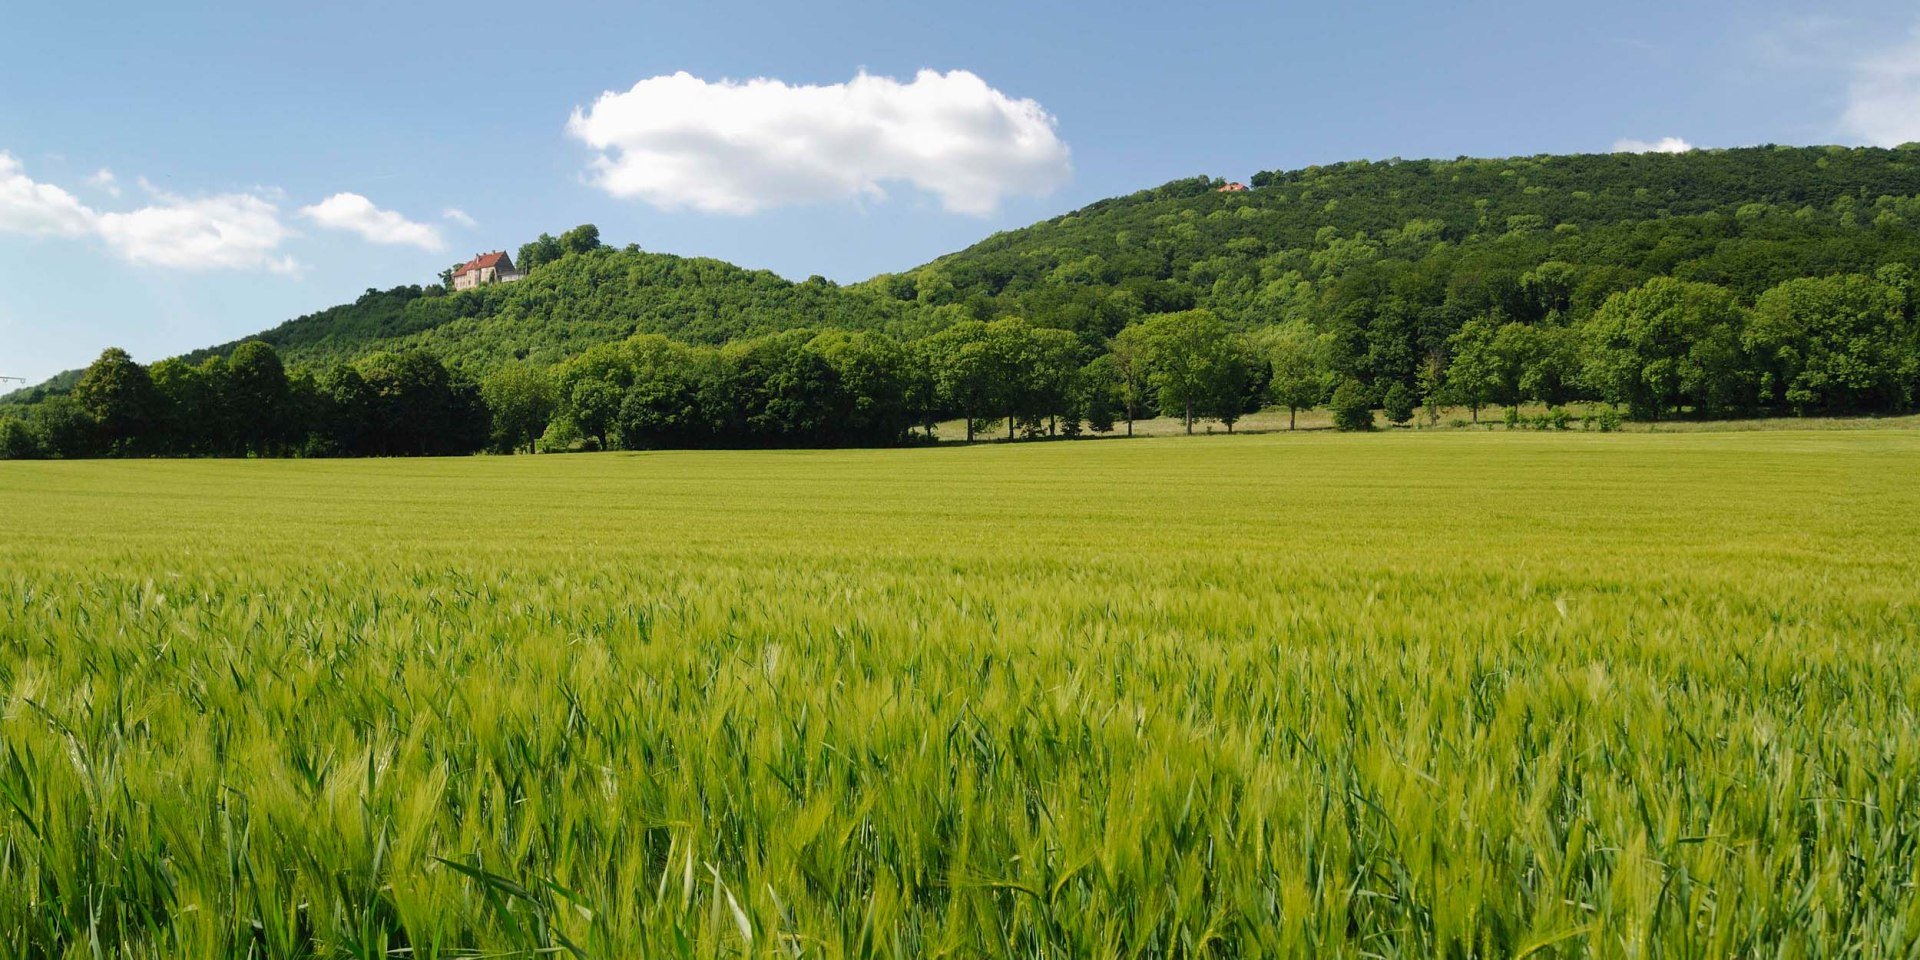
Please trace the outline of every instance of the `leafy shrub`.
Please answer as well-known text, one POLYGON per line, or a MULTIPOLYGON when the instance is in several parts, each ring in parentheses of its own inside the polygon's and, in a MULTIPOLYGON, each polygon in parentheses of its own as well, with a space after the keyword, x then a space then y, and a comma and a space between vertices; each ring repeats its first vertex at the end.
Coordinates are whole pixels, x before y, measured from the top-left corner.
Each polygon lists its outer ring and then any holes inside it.
POLYGON ((1417 402, 1411 391, 1403 384, 1396 382, 1388 390, 1383 399, 1383 409, 1388 420, 1397 425, 1404 425, 1411 421, 1416 410, 1417 402))
POLYGON ((38 459, 45 456, 45 451, 38 435, 24 419, 12 416, 0 416, 0 459, 12 460, 23 459, 38 459))
POLYGON ((1335 428, 1342 431, 1365 431, 1374 429, 1374 418, 1371 399, 1365 387, 1357 379, 1349 378, 1334 391, 1330 404, 1335 428))

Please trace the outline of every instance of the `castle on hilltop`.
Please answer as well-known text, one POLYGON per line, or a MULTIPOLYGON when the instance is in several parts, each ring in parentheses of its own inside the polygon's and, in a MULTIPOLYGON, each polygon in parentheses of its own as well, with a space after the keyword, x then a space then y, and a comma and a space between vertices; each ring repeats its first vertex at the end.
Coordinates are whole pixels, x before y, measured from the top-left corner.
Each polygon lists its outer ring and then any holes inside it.
POLYGON ((486 284, 510 282, 524 278, 526 274, 515 267, 507 253, 503 251, 481 254, 456 268, 453 273, 453 290, 465 290, 486 284))

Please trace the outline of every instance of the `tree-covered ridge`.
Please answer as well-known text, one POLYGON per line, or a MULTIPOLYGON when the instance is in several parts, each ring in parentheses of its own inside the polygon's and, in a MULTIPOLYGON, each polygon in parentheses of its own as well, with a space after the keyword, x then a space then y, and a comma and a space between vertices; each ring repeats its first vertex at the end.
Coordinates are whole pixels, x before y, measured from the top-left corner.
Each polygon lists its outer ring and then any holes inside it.
MULTIPOLYGON (((997 237, 916 270, 843 288, 817 277, 801 283, 715 261, 605 248, 591 224, 521 247, 527 280, 451 294, 442 286, 369 292, 356 303, 286 323, 258 338, 316 384, 338 384, 337 367, 379 356, 426 358, 453 383, 484 385, 471 411, 492 423, 495 449, 900 443, 936 420, 963 419, 967 438, 997 421, 1026 436, 1072 435, 1158 412, 1225 422, 1269 403, 1292 410, 1329 404, 1340 427, 1370 429, 1376 407, 1398 424, 1452 405, 1467 408, 1596 401, 1641 418, 1901 412, 1920 402, 1920 149, 1762 148, 1690 154, 1364 163, 1258 175, 1255 191, 1221 191, 1213 178, 1182 180, 997 237)), ((7 419, 3 446, 28 453, 262 450, 225 426, 196 442, 155 431, 167 418, 137 414, 142 393, 95 390, 118 376, 78 380, 78 401, 7 419)), ((272 451, 422 452, 439 444, 361 443, 368 432, 302 413, 285 421, 272 451)), ((319 405, 366 411, 353 394, 318 390, 319 405)), ((191 410, 195 401, 187 393, 158 400, 156 410, 191 410)), ((478 446, 486 425, 459 431, 455 448, 478 446)), ((238 352, 231 344, 186 359, 217 360, 238 352)))
MULTIPOLYGON (((1920 263, 1920 148, 1763 147, 1678 154, 1545 156, 1522 158, 1354 162, 1256 174, 1252 192, 1219 193, 1220 180, 1199 176, 1097 203, 1024 229, 1006 232, 910 271, 843 288, 817 277, 799 283, 718 261, 606 247, 590 224, 520 246, 517 263, 532 273, 521 282, 446 294, 444 286, 401 286, 283 323, 252 338, 274 345, 291 364, 324 363, 384 350, 423 348, 453 364, 484 370, 511 358, 550 364, 637 333, 659 333, 692 343, 713 343, 801 328, 883 329, 918 337, 963 320, 1015 316, 1078 333, 1092 347, 1144 317, 1203 306, 1241 330, 1300 320, 1398 360, 1352 371, 1383 394, 1390 380, 1417 391, 1417 358, 1437 352, 1470 318, 1492 312, 1525 323, 1583 320, 1611 295, 1660 276, 1718 284, 1750 303, 1781 282, 1804 277, 1873 273, 1889 263, 1920 263)), ((71 387, 75 372, 13 398, 23 401, 71 387)), ((236 341, 187 355, 191 361, 232 351, 236 341)))
POLYGON ((1024 229, 1003 233, 905 274, 877 278, 869 284, 896 298, 926 305, 961 303, 973 315, 1045 316, 1057 324, 1109 335, 1141 314, 1201 306, 1248 327, 1292 319, 1326 321, 1355 308, 1357 323, 1384 309, 1442 310, 1423 346, 1431 349, 1472 314, 1498 308, 1517 320, 1538 320, 1554 309, 1584 317, 1610 294, 1660 275, 1720 284, 1749 299, 1787 279, 1847 272, 1869 273, 1886 263, 1920 261, 1920 148, 1876 149, 1765 147, 1680 154, 1547 156, 1491 160, 1355 162, 1256 175, 1249 193, 1218 192, 1221 181, 1198 177, 1108 200, 1024 229), (1561 299, 1530 297, 1525 276, 1549 261, 1570 267, 1561 299))
MULTIPOLYGON (((854 293, 818 277, 794 284, 768 271, 749 270, 721 261, 601 247, 536 262, 527 279, 451 293, 437 286, 369 290, 355 302, 297 318, 249 338, 272 344, 290 364, 321 364, 384 351, 423 349, 452 364, 481 372, 507 360, 561 361, 595 344, 618 341, 637 333, 657 333, 694 343, 717 343, 798 328, 879 328, 907 314, 907 308, 884 298, 854 293)), ((193 361, 228 353, 243 340, 187 355, 193 361)))
POLYGON ((693 343, 715 344, 801 328, 878 329, 904 316, 906 310, 881 298, 854 294, 818 276, 795 284, 768 271, 752 271, 719 260, 602 249, 537 266, 525 280, 445 298, 447 304, 427 304, 422 310, 446 312, 447 318, 407 337, 401 345, 429 350, 456 364, 481 368, 512 358, 552 364, 595 344, 613 342, 638 333, 656 333, 693 343), (469 309, 457 301, 474 293, 494 299, 483 309, 469 309))

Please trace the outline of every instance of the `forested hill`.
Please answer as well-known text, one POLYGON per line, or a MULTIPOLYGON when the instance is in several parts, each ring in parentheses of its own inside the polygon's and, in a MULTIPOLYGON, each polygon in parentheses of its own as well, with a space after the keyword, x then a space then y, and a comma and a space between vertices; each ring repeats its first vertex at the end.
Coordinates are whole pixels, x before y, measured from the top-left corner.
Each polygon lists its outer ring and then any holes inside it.
MULTIPOLYGON (((1199 177, 1100 202, 1049 221, 998 235, 910 272, 877 278, 865 286, 922 306, 952 305, 970 315, 1015 315, 1106 336, 1143 314, 1203 306, 1245 328, 1293 320, 1367 331, 1380 319, 1414 334, 1405 359, 1437 349, 1465 318, 1496 310, 1511 319, 1535 323, 1556 312, 1569 321, 1591 313, 1609 295, 1660 275, 1720 284, 1748 301, 1788 278, 1873 271, 1889 263, 1920 264, 1920 148, 1766 147, 1667 154, 1618 154, 1489 159, 1364 161, 1256 174, 1248 192, 1220 192, 1221 180, 1199 177)), ((1390 373, 1411 382, 1411 369, 1390 373)))
MULTIPOLYGON (((714 344, 793 329, 901 329, 915 308, 869 292, 853 291, 818 277, 795 283, 768 271, 752 271, 717 259, 683 257, 598 245, 598 233, 589 224, 567 235, 588 231, 591 249, 568 252, 553 248, 542 263, 536 248, 555 241, 547 235, 521 248, 520 262, 532 258, 536 264, 525 280, 451 293, 439 284, 368 289, 359 299, 287 321, 257 334, 183 355, 190 363, 228 354, 240 343, 257 339, 273 346, 289 366, 322 368, 378 353, 418 348, 477 375, 505 361, 520 359, 548 366, 597 344, 618 341, 637 333, 660 333, 685 342, 714 344)), ((70 389, 80 375, 76 369, 5 398, 18 404, 70 389)))
MULTIPOLYGON (((1118 330, 1155 315, 1206 307, 1230 328, 1249 332, 1298 322, 1332 339, 1331 367, 1381 398, 1394 383, 1420 393, 1420 367, 1452 356, 1451 338, 1475 318, 1562 330, 1580 324, 1610 298, 1660 276, 1712 283, 1747 307, 1782 281, 1920 268, 1920 146, 1896 148, 1767 147, 1660 154, 1357 162, 1255 174, 1244 192, 1222 192, 1225 180, 1198 177, 1107 200, 1029 227, 1000 234, 915 269, 843 287, 819 278, 798 282, 720 262, 603 246, 591 225, 521 246, 517 262, 532 269, 525 280, 458 293, 431 284, 379 291, 259 333, 293 367, 317 369, 379 353, 419 348, 477 377, 511 359, 548 366, 637 333, 659 333, 690 344, 718 344, 794 329, 879 330, 912 340, 963 321, 1018 317, 1036 326, 1072 330, 1088 352, 1100 353, 1118 330)), ((8 398, 18 403, 71 388, 75 373, 8 398)), ((188 355, 191 362, 232 352, 228 343, 188 355)))
MULTIPOLYGON (((448 294, 436 286, 369 290, 358 300, 289 321, 250 338, 271 343, 290 364, 321 365, 381 351, 422 348, 449 363, 479 372, 507 359, 528 359, 541 364, 556 363, 596 344, 620 340, 637 333, 660 333, 690 343, 717 343, 795 328, 879 328, 910 310, 886 299, 852 293, 819 277, 795 284, 767 271, 751 271, 722 261, 602 247, 538 265, 521 281, 448 294)), ((238 341, 189 354, 192 361, 231 351, 238 341)))

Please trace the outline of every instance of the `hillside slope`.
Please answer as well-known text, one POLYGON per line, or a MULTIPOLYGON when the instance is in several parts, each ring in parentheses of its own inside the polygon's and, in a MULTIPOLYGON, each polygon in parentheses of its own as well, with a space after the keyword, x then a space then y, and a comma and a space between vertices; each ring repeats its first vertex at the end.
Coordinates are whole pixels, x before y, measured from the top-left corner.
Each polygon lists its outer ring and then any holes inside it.
MULTIPOLYGON (((659 333, 692 343, 718 343, 797 328, 879 329, 898 324, 915 309, 871 292, 853 291, 817 277, 796 284, 770 272, 749 270, 723 261, 604 247, 542 264, 521 281, 448 294, 439 285, 369 289, 357 300, 293 319, 259 333, 183 355, 191 362, 226 353, 245 340, 265 340, 293 366, 324 366, 382 351, 422 348, 450 363, 480 373, 507 359, 559 362, 596 344, 617 341, 638 333, 659 333)), ((26 403, 70 389, 79 376, 77 369, 0 398, 0 402, 26 403)))
POLYGON ((1416 350, 1432 349, 1466 317, 1495 310, 1520 321, 1582 317, 1612 293, 1660 275, 1719 283, 1748 300, 1783 280, 1920 262, 1920 148, 1878 149, 1763 147, 1678 154, 1545 156, 1523 158, 1356 162, 1255 175, 1249 192, 1218 192, 1220 181, 1194 177, 1096 204, 1026 228, 1002 233, 912 271, 869 281, 867 288, 922 307, 952 304, 975 316, 1014 314, 1107 336, 1140 314, 1204 306, 1245 327, 1293 319, 1368 328, 1382 316, 1425 330, 1416 350))
MULTIPOLYGON (((887 299, 853 293, 819 278, 794 284, 768 271, 752 271, 717 260, 604 248, 540 266, 522 281, 453 293, 418 286, 368 291, 359 300, 287 322, 249 338, 269 342, 292 363, 316 363, 353 358, 375 351, 419 347, 461 366, 482 370, 508 358, 555 363, 595 344, 619 340, 637 333, 659 333, 693 343, 716 343, 798 327, 876 329, 909 311, 887 299)), ((231 349, 232 343, 190 354, 189 360, 231 349)))
MULTIPOLYGON (((523 282, 446 295, 436 287, 399 287, 289 321, 259 334, 295 365, 324 364, 393 348, 420 347, 476 371, 516 357, 551 363, 641 331, 708 344, 795 328, 883 329, 917 336, 962 320, 1018 315, 1043 325, 1076 330, 1091 347, 1146 315, 1205 306, 1242 329, 1297 319, 1339 334, 1363 380, 1412 382, 1417 359, 1438 352, 1467 319, 1491 313, 1528 323, 1569 323, 1589 315, 1609 296, 1661 275, 1721 284, 1748 302, 1785 279, 1920 265, 1920 148, 1761 147, 1667 155, 1622 154, 1347 163, 1257 174, 1248 192, 1219 192, 1220 180, 1198 177, 1107 200, 1022 229, 1004 232, 915 269, 844 287, 816 278, 799 283, 718 261, 605 248, 543 264, 523 282)), ((66 389, 71 374, 8 398, 20 400, 66 389)), ((226 343, 190 354, 190 360, 232 349, 226 343)))

